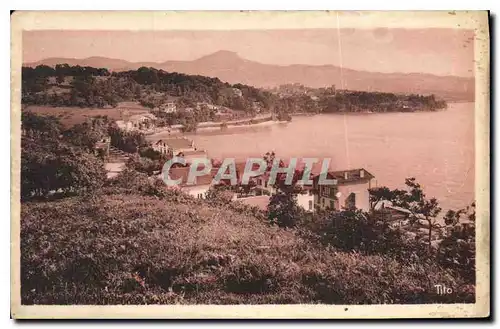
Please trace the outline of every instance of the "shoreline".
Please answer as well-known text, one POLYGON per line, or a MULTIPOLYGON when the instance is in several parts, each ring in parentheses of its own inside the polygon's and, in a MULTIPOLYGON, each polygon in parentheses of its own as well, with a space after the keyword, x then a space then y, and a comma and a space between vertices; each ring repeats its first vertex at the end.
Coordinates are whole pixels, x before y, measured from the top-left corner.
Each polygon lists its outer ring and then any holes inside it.
POLYGON ((168 134, 173 136, 180 135, 184 135, 195 134, 198 132, 203 132, 224 131, 229 130, 233 128, 248 127, 262 127, 274 125, 289 122, 285 121, 274 120, 270 117, 264 120, 260 119, 250 119, 240 122, 226 123, 226 126, 222 123, 211 123, 197 126, 196 131, 190 131, 186 132, 182 131, 182 127, 167 127, 159 128, 153 132, 149 132, 145 134, 147 138, 151 138, 157 135, 168 133, 168 134), (251 123, 252 120, 260 121, 261 122, 251 123))
MULTIPOLYGON (((153 136, 167 133, 172 136, 196 134, 198 132, 204 132, 225 131, 233 128, 246 127, 260 127, 286 123, 291 122, 285 120, 281 121, 272 118, 272 116, 267 117, 246 119, 223 123, 211 122, 205 122, 199 123, 195 131, 184 132, 181 125, 177 125, 172 127, 166 127, 158 128, 154 131, 145 133, 148 139, 153 137, 153 136)), ((404 114, 420 113, 437 112, 446 111, 447 107, 442 109, 430 110, 401 111, 387 112, 381 112, 366 110, 367 111, 349 112, 315 113, 301 112, 290 114, 292 118, 295 117, 311 117, 319 115, 362 115, 383 114, 406 113, 404 114)))

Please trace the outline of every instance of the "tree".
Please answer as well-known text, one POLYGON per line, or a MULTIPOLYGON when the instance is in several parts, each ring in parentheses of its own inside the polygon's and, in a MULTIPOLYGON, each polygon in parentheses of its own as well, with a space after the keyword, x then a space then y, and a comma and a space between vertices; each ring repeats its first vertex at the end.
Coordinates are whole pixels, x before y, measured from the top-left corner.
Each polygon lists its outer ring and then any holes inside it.
POLYGON ((136 131, 127 132, 122 130, 115 125, 110 125, 108 132, 111 139, 111 145, 125 152, 132 153, 138 152, 140 148, 146 146, 147 142, 144 134, 140 132, 136 131))
POLYGON ((22 138, 21 159, 21 195, 23 199, 34 197, 45 197, 57 193, 77 193, 91 191, 101 186, 106 178, 103 162, 82 148, 77 146, 68 144, 66 140, 62 137, 65 133, 59 121, 53 117, 42 117, 30 112, 22 112, 22 125, 24 133, 22 138))
POLYGON ((271 197, 268 206, 267 210, 268 214, 268 218, 272 224, 276 224, 281 227, 294 227, 301 216, 303 212, 297 202, 296 195, 286 191, 277 190, 279 191, 271 197))
POLYGON ((30 111, 23 111, 21 114, 21 125, 22 129, 26 135, 35 135, 55 138, 59 136, 63 130, 63 126, 57 118, 53 116, 41 116, 34 113, 30 111))
POLYGON ((369 190, 369 196, 370 208, 373 210, 377 203, 384 200, 388 200, 390 201, 398 199, 398 198, 406 193, 404 190, 400 190, 396 189, 392 190, 387 187, 383 187, 373 188, 369 190))
POLYGON ((93 152, 95 146, 97 142, 101 140, 108 135, 109 122, 107 117, 97 117, 89 119, 87 122, 77 124, 72 127, 63 133, 68 142, 74 145, 82 147, 89 152, 93 152))
POLYGON ((106 172, 104 168, 104 163, 94 156, 78 148, 68 145, 57 139, 24 137, 22 140, 21 163, 21 194, 23 199, 34 197, 45 197, 55 193, 79 193, 92 191, 102 186, 106 178, 106 172))
POLYGON ((406 190, 394 190, 382 189, 377 190, 371 200, 372 202, 376 200, 387 200, 392 202, 396 206, 404 208, 410 211, 411 214, 410 219, 413 224, 419 224, 422 219, 427 226, 428 246, 429 254, 432 250, 432 234, 434 230, 442 228, 443 226, 437 222, 437 217, 440 213, 441 209, 436 198, 427 198, 420 184, 416 182, 415 178, 408 178, 405 180, 406 190))
POLYGON ((142 157, 137 154, 133 154, 133 155, 129 157, 127 164, 128 167, 142 173, 144 173, 150 176, 162 170, 163 165, 163 161, 157 160, 152 160, 148 158, 142 157))
MULTIPOLYGON (((285 183, 287 175, 284 173, 278 173, 274 185, 276 189, 276 193, 271 196, 267 209, 268 213, 268 218, 272 224, 276 224, 281 227, 294 227, 300 218, 304 215, 304 211, 298 204, 297 199, 297 195, 304 192, 302 188, 297 183, 302 177, 303 171, 299 170, 295 170, 290 184, 285 183)), ((263 157, 267 164, 267 174, 271 169, 273 164, 276 160, 276 156, 274 152, 267 152, 263 157)), ((279 167, 284 167, 283 161, 279 161, 279 167)))
POLYGON ((475 255, 476 251, 475 242, 475 203, 472 203, 471 205, 457 211, 449 210, 444 217, 445 223, 448 227, 448 232, 439 245, 438 260, 443 266, 450 268, 456 271, 470 283, 475 283, 475 255))
POLYGON ((217 203, 223 205, 230 203, 233 199, 234 191, 232 191, 232 187, 229 185, 223 183, 212 186, 212 187, 206 192, 205 199, 210 200, 212 204, 213 203, 217 203))
POLYGON ((57 75, 56 77, 56 81, 58 84, 62 84, 65 80, 65 77, 62 75, 57 75))

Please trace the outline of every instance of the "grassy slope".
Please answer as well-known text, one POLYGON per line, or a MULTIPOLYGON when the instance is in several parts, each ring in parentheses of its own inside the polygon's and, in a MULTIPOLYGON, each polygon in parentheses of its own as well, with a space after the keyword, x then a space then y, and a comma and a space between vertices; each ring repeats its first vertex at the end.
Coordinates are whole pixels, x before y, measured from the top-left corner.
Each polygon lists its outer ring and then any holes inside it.
POLYGON ((377 256, 365 256, 354 253, 343 253, 316 248, 296 235, 294 231, 271 227, 254 216, 235 210, 233 205, 209 206, 204 201, 173 195, 164 199, 135 195, 116 194, 92 199, 73 198, 43 203, 27 203, 22 205, 21 235, 22 249, 22 301, 26 304, 75 304, 214 303, 220 304, 249 303, 405 303, 473 301, 473 295, 465 293, 466 287, 435 266, 423 267, 408 266, 377 256), (460 294, 451 296, 436 296, 433 285, 439 283, 454 288, 460 294))
POLYGON ((108 116, 110 120, 126 120, 129 116, 139 114, 149 113, 149 109, 141 106, 133 102, 122 102, 115 108, 90 108, 68 107, 57 107, 33 105, 28 106, 25 110, 34 112, 38 115, 47 116, 56 116, 64 126, 69 128, 77 124, 85 122, 88 118, 99 116, 108 116))

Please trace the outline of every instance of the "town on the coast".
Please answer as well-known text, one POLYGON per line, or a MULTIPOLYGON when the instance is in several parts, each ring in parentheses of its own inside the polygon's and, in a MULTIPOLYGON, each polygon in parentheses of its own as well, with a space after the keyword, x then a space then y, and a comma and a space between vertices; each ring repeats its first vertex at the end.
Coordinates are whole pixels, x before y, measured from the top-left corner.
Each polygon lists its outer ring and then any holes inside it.
MULTIPOLYGON (((24 63, 22 70, 20 193, 21 209, 21 297, 24 304, 312 304, 376 304, 475 303, 475 200, 457 209, 443 209, 440 200, 428 195, 411 170, 400 186, 385 186, 369 166, 340 168, 336 162, 322 168, 323 158, 310 165, 283 157, 275 149, 270 138, 268 151, 251 157, 263 160, 258 172, 246 159, 229 163, 212 155, 221 153, 222 146, 200 147, 197 138, 206 134, 232 136, 245 129, 290 127, 296 118, 360 115, 369 116, 447 111, 449 102, 471 100, 471 78, 425 76, 431 87, 450 80, 449 89, 430 93, 420 76, 408 74, 365 75, 374 81, 365 89, 357 77, 349 88, 333 83, 306 83, 274 81, 267 86, 228 82, 218 78, 147 66, 109 68, 56 59, 40 63, 24 63), (436 284, 454 289, 451 295, 435 289, 436 284), (210 167, 202 173, 198 166, 201 158, 210 167), (176 186, 167 186, 165 179, 180 181, 176 186), (219 179, 226 167, 233 175, 219 179), (195 180, 188 180, 195 170, 195 180)), ((249 62, 223 50, 196 61, 210 67, 237 61, 241 67, 249 62)), ((417 163, 401 163, 411 169, 417 163)), ((310 145, 325 141, 309 140, 310 145)), ((325 160, 335 154, 324 154, 325 160)))

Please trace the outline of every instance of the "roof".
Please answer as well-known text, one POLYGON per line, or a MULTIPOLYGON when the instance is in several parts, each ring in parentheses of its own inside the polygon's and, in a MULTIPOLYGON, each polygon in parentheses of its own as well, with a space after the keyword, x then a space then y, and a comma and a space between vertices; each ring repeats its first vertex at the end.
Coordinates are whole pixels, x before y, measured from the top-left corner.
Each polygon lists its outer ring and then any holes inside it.
MULTIPOLYGON (((243 177, 244 171, 245 173, 246 162, 236 162, 235 165, 236 173, 239 180, 241 180, 243 177)), ((257 163, 253 163, 252 166, 251 170, 254 171, 258 170, 259 168, 259 164, 257 163)), ((257 177, 264 176, 267 174, 265 173, 257 176, 252 176, 252 178, 257 177)))
POLYGON ((190 140, 186 138, 182 137, 183 138, 173 138, 161 140, 157 140, 156 144, 163 143, 161 142, 166 143, 169 147, 178 149, 179 148, 190 148, 193 146, 193 142, 190 140))
POLYGON ((174 180, 181 179, 181 183, 180 186, 183 187, 197 186, 206 185, 211 185, 214 177, 218 171, 213 169, 212 169, 210 173, 199 176, 196 176, 194 184, 187 184, 187 180, 189 175, 190 167, 179 167, 175 168, 170 168, 169 175, 170 179, 174 180))
POLYGON ((393 205, 391 201, 385 200, 381 200, 377 202, 374 207, 374 210, 379 211, 384 209, 388 209, 407 214, 408 215, 412 215, 411 211, 407 209, 393 205))
MULTIPOLYGON (((359 169, 354 169, 335 171, 330 171, 326 174, 328 179, 336 179, 339 185, 350 183, 352 182, 367 181, 375 177, 363 168, 357 168, 359 169), (361 177, 361 172, 364 171, 364 175, 365 176, 361 177), (346 172, 347 174, 347 179, 346 176, 346 172)), ((319 179, 319 173, 313 178, 315 179, 319 179)))

